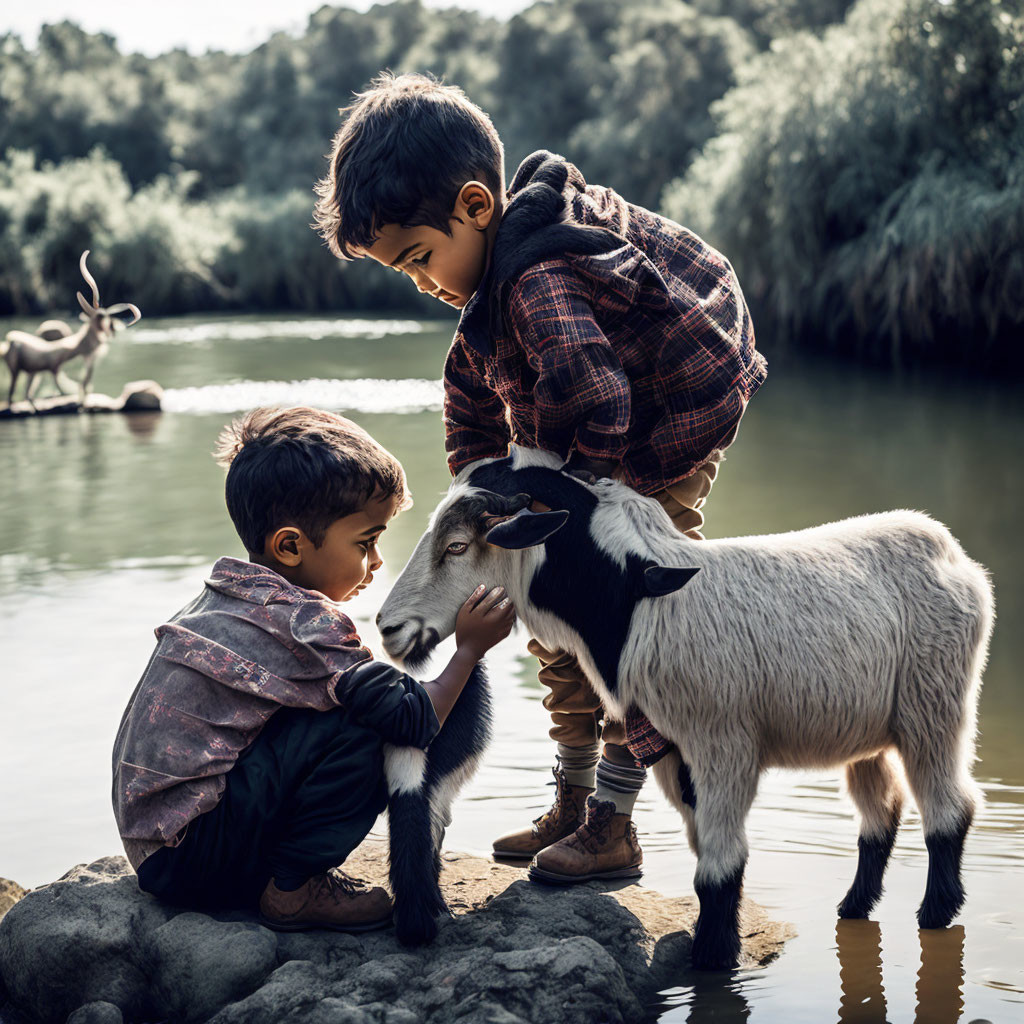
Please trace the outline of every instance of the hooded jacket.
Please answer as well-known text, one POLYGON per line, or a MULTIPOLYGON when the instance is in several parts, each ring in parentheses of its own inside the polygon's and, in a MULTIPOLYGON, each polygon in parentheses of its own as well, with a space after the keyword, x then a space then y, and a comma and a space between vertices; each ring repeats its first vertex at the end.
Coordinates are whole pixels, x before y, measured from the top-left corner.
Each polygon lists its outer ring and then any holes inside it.
POLYGON ((449 467, 454 474, 476 459, 506 455, 510 443, 619 463, 622 480, 648 496, 683 478, 734 440, 746 404, 766 377, 766 362, 756 350, 750 315, 733 269, 723 256, 686 228, 625 201, 611 189, 588 185, 576 167, 559 156, 540 150, 522 163, 510 187, 487 271, 464 310, 445 365, 445 427, 449 467))

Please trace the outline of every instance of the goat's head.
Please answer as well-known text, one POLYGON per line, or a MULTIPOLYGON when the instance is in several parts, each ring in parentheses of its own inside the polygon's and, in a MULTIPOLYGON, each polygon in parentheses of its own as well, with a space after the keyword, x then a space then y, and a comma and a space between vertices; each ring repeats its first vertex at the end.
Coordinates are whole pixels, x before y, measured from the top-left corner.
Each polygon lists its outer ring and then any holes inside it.
POLYGON ((504 586, 515 596, 512 580, 522 574, 521 555, 529 559, 530 552, 563 526, 569 517, 566 511, 532 511, 529 494, 505 495, 457 482, 434 512, 429 525, 377 617, 385 649, 392 658, 414 665, 424 660, 438 643, 454 631, 458 610, 479 583, 504 586))
POLYGON ((115 327, 127 327, 141 320, 141 311, 132 303, 118 303, 109 307, 101 307, 100 302, 99 290, 95 280, 87 268, 86 263, 90 250, 85 250, 80 257, 80 271, 92 290, 92 303, 88 301, 81 292, 77 292, 77 298, 82 309, 81 319, 89 323, 102 342, 106 341, 114 332, 115 327), (117 319, 117 314, 128 311, 132 314, 132 319, 126 323, 117 319))
POLYGON ((632 537, 618 543, 615 536, 602 536, 601 505, 615 505, 616 493, 637 497, 623 485, 606 480, 593 487, 558 471, 559 460, 516 450, 511 457, 474 464, 460 475, 434 513, 429 526, 376 618, 389 656, 416 663, 453 630, 458 610, 478 583, 505 586, 527 627, 543 642, 542 623, 556 621, 594 651, 594 659, 612 678, 636 602, 677 591, 699 570, 663 567, 637 549, 632 537))

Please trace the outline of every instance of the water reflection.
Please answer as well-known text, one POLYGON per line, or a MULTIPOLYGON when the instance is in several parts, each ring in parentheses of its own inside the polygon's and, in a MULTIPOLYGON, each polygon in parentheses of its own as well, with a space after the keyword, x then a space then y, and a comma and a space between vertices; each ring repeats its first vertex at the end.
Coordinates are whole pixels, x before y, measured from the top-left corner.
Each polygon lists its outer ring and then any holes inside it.
POLYGON ((838 1018, 839 1024, 879 1024, 886 1021, 886 1005, 882 975, 881 930, 878 923, 865 920, 838 920, 836 934, 841 994, 838 1018))
MULTIPOLYGON (((730 973, 727 977, 717 973, 701 974, 693 972, 694 981, 690 985, 661 992, 659 1002, 650 1007, 651 1019, 667 1024, 707 1024, 711 1022, 743 1024, 751 1019, 751 1006, 744 992, 749 987, 747 979, 740 973, 730 973), (672 1006, 679 1008, 674 1012, 665 1008, 672 1006), (680 1014, 683 1005, 686 1009, 685 1017, 680 1014)), ((670 934, 661 940, 658 946, 676 937, 670 934)), ((655 957, 659 954, 656 946, 655 957)))
POLYGON ((921 949, 921 962, 916 990, 917 1007, 916 1012, 916 1024, 955 1024, 960 1020, 964 1007, 964 954, 965 930, 963 926, 954 926, 943 930, 921 930, 919 934, 921 949))
MULTIPOLYGON (((880 924, 867 920, 839 920, 835 926, 841 990, 838 1024, 884 1024, 888 1019, 882 972, 883 961, 880 924)), ((920 952, 920 968, 917 974, 915 1024, 955 1024, 960 1020, 964 1007, 964 953, 965 931, 962 925, 943 929, 919 930, 920 952)))
MULTIPOLYGON (((871 920, 839 920, 835 927, 836 951, 839 963, 840 998, 837 1018, 838 1024, 885 1024, 906 1019, 898 1009, 890 1019, 883 980, 883 957, 881 925, 871 920)), ((945 930, 919 930, 920 962, 915 993, 914 1024, 958 1024, 964 1009, 964 960, 965 928, 955 925, 945 930)), ((690 974, 689 984, 665 990, 650 1011, 664 1024, 705 1024, 712 1021, 745 1022, 751 1019, 751 999, 756 1005, 759 972, 738 971, 725 974, 690 974)), ((663 937, 654 950, 652 969, 656 969, 659 959, 688 959, 689 937, 684 932, 663 937), (662 946, 671 946, 671 952, 664 953, 662 946)))
MULTIPOLYGON (((451 335, 450 325, 430 324, 380 340, 381 327, 293 319, 199 317, 142 324, 152 335, 140 344, 138 329, 120 338, 97 371, 96 390, 117 394, 126 380, 156 378, 172 395, 165 414, 41 418, 0 424, 0 640, 4 680, 0 694, 0 875, 39 885, 81 860, 118 849, 109 808, 109 751, 119 714, 152 647, 152 628, 193 596, 216 556, 242 553, 223 506, 223 473, 208 454, 239 401, 291 399, 291 381, 302 381, 301 400, 336 403, 397 455, 405 466, 417 506, 396 519, 386 535, 386 571, 350 610, 366 640, 374 644, 373 616, 448 482, 436 382, 451 335), (44 763, 34 752, 60 750, 44 763)), ((816 1024, 830 1020, 911 1021, 930 1024, 985 1016, 995 1021, 1020 1018, 1024 957, 1019 900, 1006 899, 1024 862, 1024 784, 1019 743, 1024 697, 1018 680, 1024 633, 1012 627, 1024 610, 1024 552, 1018 521, 1024 494, 1024 464, 1011 439, 1024 434, 1024 407, 1017 392, 964 384, 915 384, 833 367, 783 367, 776 361, 770 381, 753 404, 710 501, 709 534, 714 537, 786 530, 900 505, 926 510, 949 524, 971 554, 994 572, 1000 613, 982 696, 978 776, 988 801, 966 844, 966 950, 962 929, 918 934, 912 922, 927 863, 919 819, 912 808, 900 833, 878 917, 887 934, 883 953, 878 926, 835 930, 831 911, 855 872, 856 823, 835 773, 766 773, 748 822, 750 895, 799 933, 769 969, 695 978, 684 948, 660 1009, 662 1021, 752 1020, 760 1024, 816 1024)), ((460 799, 449 835, 450 847, 488 853, 492 840, 549 807, 551 749, 534 660, 524 657, 525 637, 513 637, 490 658, 499 727, 483 765, 460 799)), ((637 803, 648 884, 669 894, 691 894, 694 865, 676 815, 650 784, 637 803)))

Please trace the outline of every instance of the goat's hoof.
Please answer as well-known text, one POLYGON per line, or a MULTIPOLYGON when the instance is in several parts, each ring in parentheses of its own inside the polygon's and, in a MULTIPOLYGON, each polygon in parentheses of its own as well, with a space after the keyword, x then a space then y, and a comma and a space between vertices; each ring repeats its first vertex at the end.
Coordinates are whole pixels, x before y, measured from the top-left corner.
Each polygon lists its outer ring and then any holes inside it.
POLYGON ((394 920, 397 940, 404 946, 411 947, 419 947, 430 943, 436 938, 438 931, 438 917, 418 907, 413 911, 402 912, 396 907, 394 920))
POLYGON ((849 893, 837 907, 837 914, 840 919, 868 919, 874 904, 865 904, 850 894, 849 893))
POLYGON ((950 925, 956 914, 947 909, 933 908, 922 905, 917 914, 919 929, 945 929, 950 925))

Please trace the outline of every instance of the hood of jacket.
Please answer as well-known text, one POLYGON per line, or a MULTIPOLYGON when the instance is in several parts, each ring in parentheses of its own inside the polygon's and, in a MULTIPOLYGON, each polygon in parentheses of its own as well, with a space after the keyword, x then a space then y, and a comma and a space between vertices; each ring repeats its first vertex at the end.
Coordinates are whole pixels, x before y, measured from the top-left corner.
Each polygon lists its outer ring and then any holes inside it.
POLYGON ((613 251, 629 243, 622 235, 606 227, 578 223, 572 216, 572 193, 585 191, 588 186, 580 171, 563 157, 540 149, 525 159, 519 167, 507 192, 508 200, 497 231, 489 265, 475 292, 463 310, 458 329, 471 347, 485 357, 493 353, 492 337, 501 331, 501 303, 496 298, 501 287, 538 263, 570 253, 592 255, 613 251))

